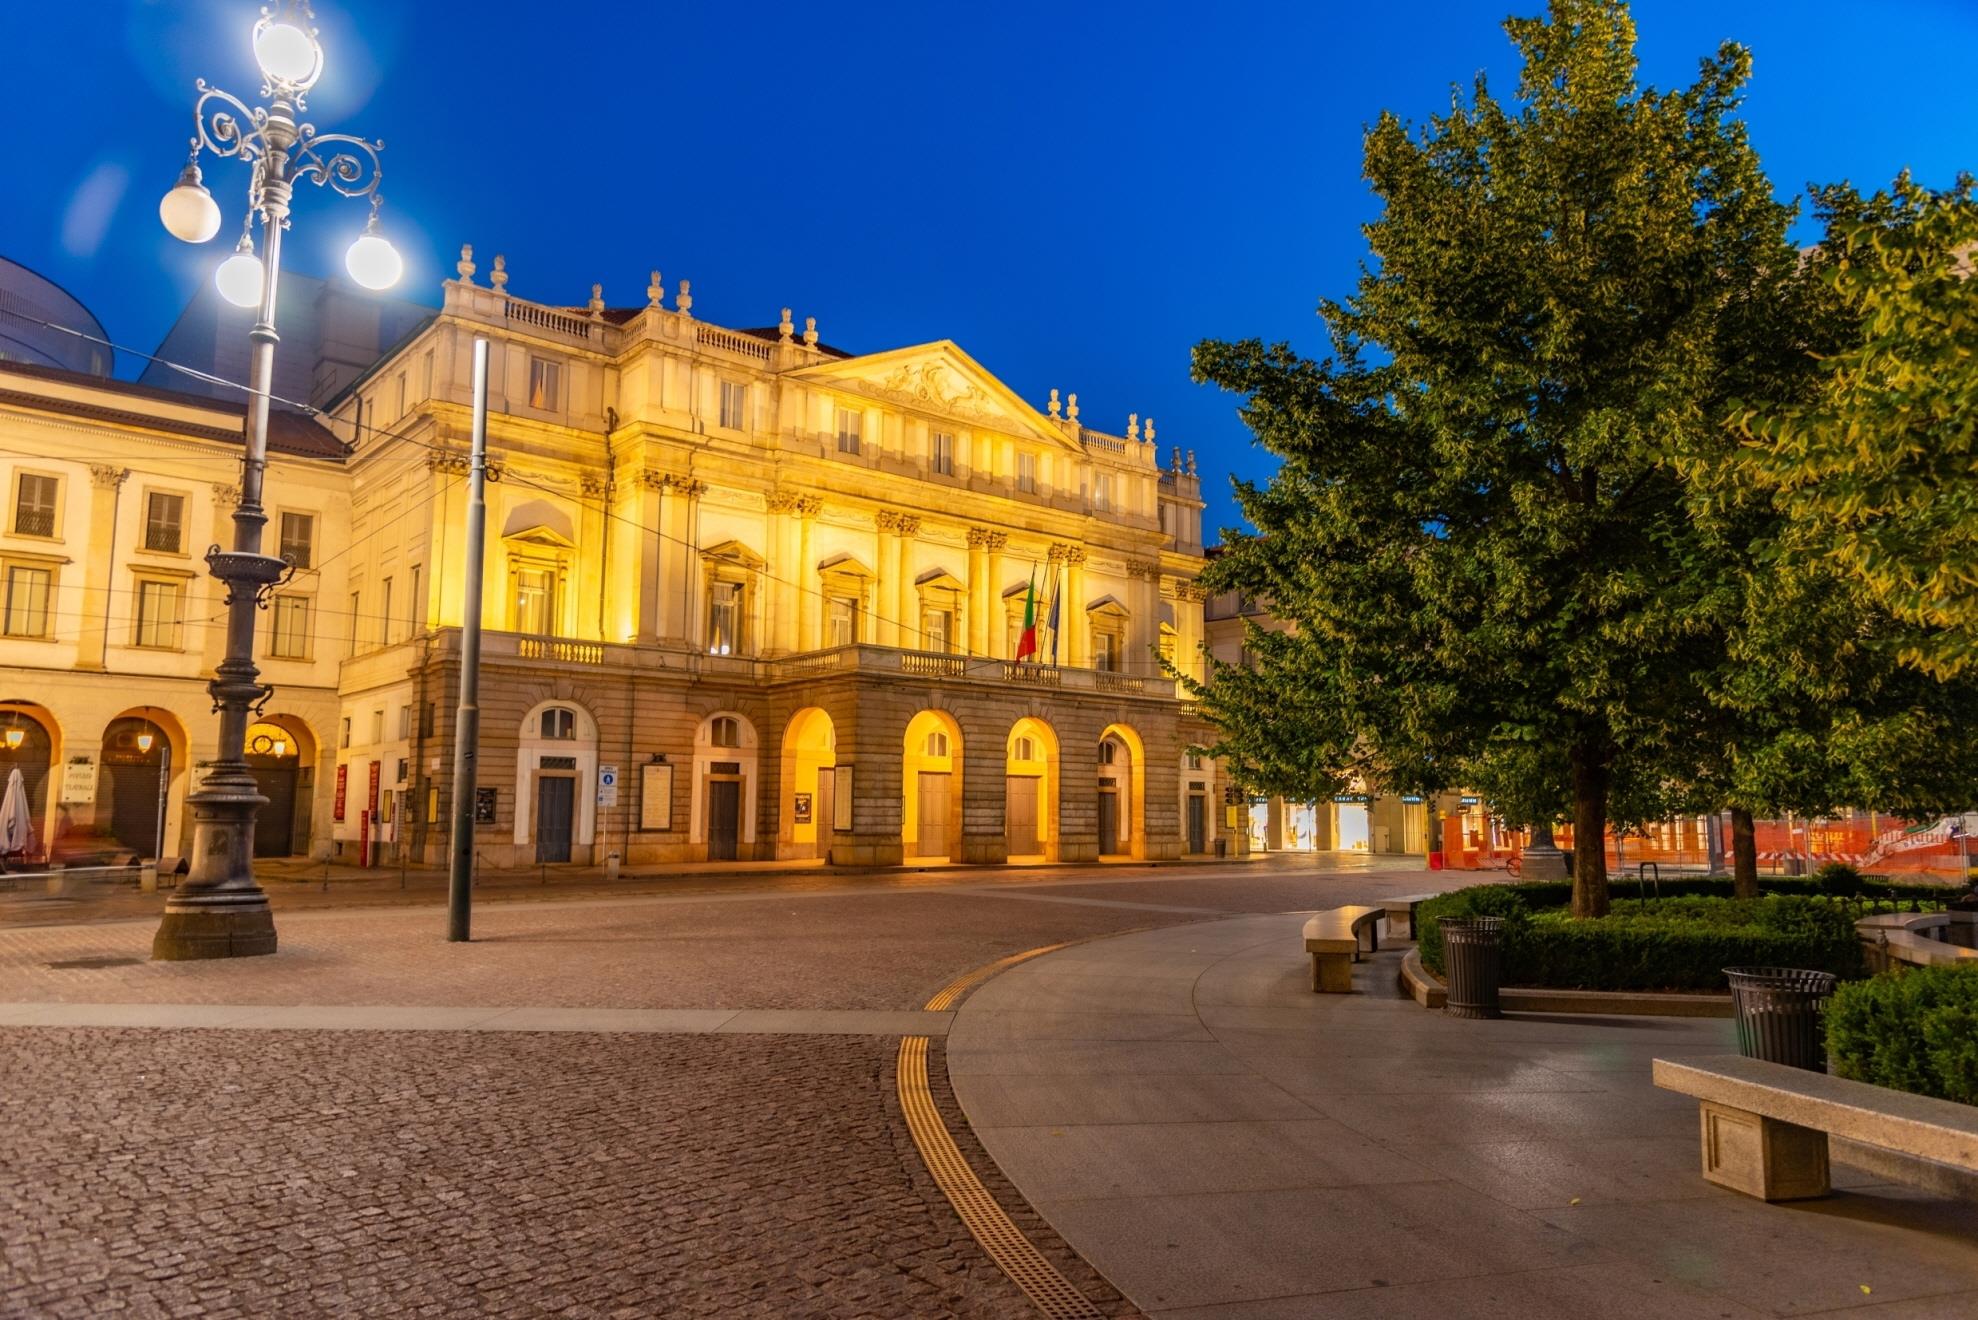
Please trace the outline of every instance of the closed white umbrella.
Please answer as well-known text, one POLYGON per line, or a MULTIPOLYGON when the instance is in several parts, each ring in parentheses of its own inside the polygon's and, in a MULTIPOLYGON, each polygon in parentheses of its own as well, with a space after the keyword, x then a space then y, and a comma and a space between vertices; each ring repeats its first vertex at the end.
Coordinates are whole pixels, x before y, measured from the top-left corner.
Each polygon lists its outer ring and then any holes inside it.
POLYGON ((21 771, 17 766, 11 770, 3 799, 0 799, 0 853, 9 854, 28 852, 34 846, 32 812, 21 771))

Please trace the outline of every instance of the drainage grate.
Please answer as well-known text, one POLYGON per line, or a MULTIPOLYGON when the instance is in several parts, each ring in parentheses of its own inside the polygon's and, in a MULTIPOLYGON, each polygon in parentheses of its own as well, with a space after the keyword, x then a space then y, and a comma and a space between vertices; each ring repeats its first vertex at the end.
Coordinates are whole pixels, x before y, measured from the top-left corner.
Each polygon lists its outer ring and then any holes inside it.
POLYGON ((933 1101, 927 1079, 928 1037, 914 1036, 902 1039, 897 1066, 899 1099, 910 1131, 928 1169, 973 1236, 998 1267, 1015 1282, 1049 1320, 1094 1320, 1104 1314, 1057 1270, 1020 1231, 975 1174, 955 1144, 933 1101))
POLYGON ((122 957, 98 957, 46 963, 46 967, 59 970, 111 968, 124 966, 139 965, 142 960, 122 957))

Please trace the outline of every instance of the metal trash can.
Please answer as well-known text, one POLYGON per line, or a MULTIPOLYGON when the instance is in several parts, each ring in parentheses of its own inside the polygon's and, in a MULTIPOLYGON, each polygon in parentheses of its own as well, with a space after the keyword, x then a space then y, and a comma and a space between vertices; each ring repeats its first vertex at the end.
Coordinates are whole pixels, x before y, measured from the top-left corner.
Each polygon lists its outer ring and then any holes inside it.
POLYGON ((1471 1019, 1493 1019, 1501 1017, 1500 994, 1504 918, 1489 916, 1462 917, 1438 917, 1444 952, 1444 966, 1448 981, 1445 1011, 1452 1016, 1471 1019))
POLYGON ((1770 967, 1733 967, 1724 969, 1734 998, 1740 1052, 1744 1056, 1814 1071, 1825 1071, 1824 1008, 1838 981, 1833 974, 1821 971, 1770 967))

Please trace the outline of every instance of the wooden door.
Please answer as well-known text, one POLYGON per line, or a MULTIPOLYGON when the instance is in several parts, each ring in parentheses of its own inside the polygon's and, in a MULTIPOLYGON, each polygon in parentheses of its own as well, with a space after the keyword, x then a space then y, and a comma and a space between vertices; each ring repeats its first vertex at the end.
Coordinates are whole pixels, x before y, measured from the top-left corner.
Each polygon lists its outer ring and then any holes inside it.
POLYGON ((1009 856, 1032 856, 1041 852, 1038 827, 1039 779, 1035 776, 1008 776, 1006 783, 1006 826, 1007 852, 1009 856))
POLYGON ((919 778, 918 839, 914 855, 924 857, 947 857, 949 853, 950 781, 950 772, 921 772, 919 778))
POLYGON ((741 782, 731 779, 715 779, 708 783, 708 856, 710 860, 735 860, 738 855, 741 782))
POLYGON ((536 859, 540 862, 568 862, 571 857, 576 779, 566 775, 540 775, 537 782, 536 859))

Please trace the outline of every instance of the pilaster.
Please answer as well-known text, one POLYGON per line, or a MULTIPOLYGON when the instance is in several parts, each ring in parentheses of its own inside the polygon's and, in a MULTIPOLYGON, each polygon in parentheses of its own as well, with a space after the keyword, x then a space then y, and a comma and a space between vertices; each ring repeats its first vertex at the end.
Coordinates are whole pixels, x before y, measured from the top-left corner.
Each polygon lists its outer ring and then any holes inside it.
POLYGON ((114 539, 120 488, 130 473, 127 468, 98 464, 90 467, 92 485, 88 529, 89 547, 79 569, 84 575, 82 598, 83 617, 76 666, 78 670, 102 671, 105 665, 110 609, 110 576, 116 572, 114 539))

